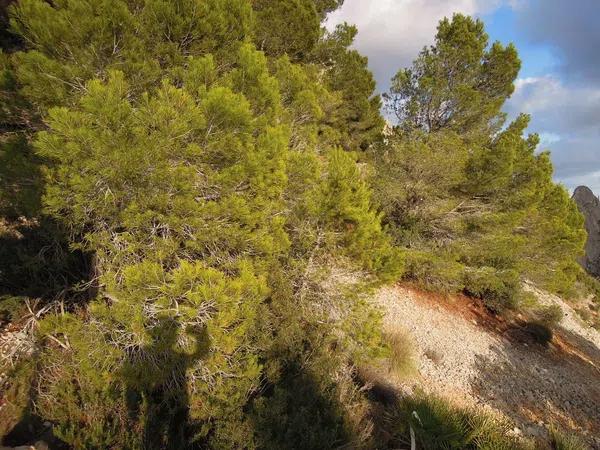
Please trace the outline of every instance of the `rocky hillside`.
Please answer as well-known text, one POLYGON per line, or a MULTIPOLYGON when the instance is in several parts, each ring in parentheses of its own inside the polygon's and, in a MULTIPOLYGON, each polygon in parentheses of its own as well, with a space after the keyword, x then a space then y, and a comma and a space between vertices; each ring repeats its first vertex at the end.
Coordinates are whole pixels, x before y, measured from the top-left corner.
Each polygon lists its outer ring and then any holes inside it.
POLYGON ((573 197, 579 208, 585 218, 585 225, 588 236, 585 249, 585 255, 582 261, 582 264, 588 272, 595 276, 600 276, 600 200, 587 186, 579 186, 574 192, 573 197))
POLYGON ((409 393, 416 389, 439 394, 463 404, 470 404, 501 415, 513 423, 513 434, 544 440, 551 424, 557 424, 584 437, 591 449, 600 448, 600 333, 582 323, 571 306, 558 297, 526 284, 525 289, 532 294, 542 303, 559 307, 563 317, 548 347, 535 343, 524 329, 515 323, 492 315, 478 302, 460 295, 447 297, 427 293, 405 286, 383 288, 373 300, 383 310, 385 326, 388 332, 408 335, 413 347, 417 376, 397 378, 382 374, 381 378, 401 392, 409 393))

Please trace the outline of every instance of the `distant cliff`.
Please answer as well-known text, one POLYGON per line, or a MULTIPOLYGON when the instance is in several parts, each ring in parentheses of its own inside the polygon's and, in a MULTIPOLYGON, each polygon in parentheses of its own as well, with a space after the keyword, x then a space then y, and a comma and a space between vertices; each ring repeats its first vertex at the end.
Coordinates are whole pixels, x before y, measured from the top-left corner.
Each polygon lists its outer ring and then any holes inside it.
POLYGON ((581 262, 588 272, 600 278, 600 201, 588 187, 581 186, 576 188, 573 197, 579 208, 585 218, 585 225, 588 236, 585 249, 585 255, 581 262))

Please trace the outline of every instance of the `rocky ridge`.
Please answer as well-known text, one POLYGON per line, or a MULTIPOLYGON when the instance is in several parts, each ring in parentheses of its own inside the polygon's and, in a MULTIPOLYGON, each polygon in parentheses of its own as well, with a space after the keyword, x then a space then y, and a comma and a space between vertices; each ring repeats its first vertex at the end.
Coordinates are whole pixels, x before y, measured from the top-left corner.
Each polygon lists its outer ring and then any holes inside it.
POLYGON ((574 190, 573 198, 585 219, 585 226, 588 236, 585 248, 585 255, 580 262, 585 269, 591 274, 600 278, 600 200, 587 186, 579 186, 574 190))

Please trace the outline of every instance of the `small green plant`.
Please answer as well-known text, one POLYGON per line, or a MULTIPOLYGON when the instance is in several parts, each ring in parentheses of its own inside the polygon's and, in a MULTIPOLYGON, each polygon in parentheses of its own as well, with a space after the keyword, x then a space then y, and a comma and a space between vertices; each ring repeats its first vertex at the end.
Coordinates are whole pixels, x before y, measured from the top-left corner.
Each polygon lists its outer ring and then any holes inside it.
POLYGON ((588 322, 590 322, 592 319, 592 315, 590 311, 588 309, 584 308, 577 308, 576 311, 583 321, 588 322))
POLYGON ((562 309, 557 305, 539 305, 532 308, 527 314, 531 317, 524 327, 525 331, 537 342, 543 345, 547 345, 552 339, 554 330, 558 325, 563 316, 562 309))
POLYGON ((528 449, 528 445, 507 434, 510 429, 508 424, 496 417, 477 409, 456 405, 441 397, 420 392, 412 396, 404 398, 388 411, 386 424, 392 440, 389 444, 390 448, 405 447, 411 444, 411 427, 415 437, 417 448, 425 450, 442 449, 497 449, 528 449))
POLYGON ((554 425, 552 425, 549 430, 550 434, 552 449, 555 450, 587 450, 588 446, 579 438, 573 434, 565 432, 561 430, 554 425))
POLYGON ((17 320, 25 310, 25 304, 26 298, 22 297, 12 296, 7 295, 5 296, 0 296, 0 325, 4 322, 8 322, 17 320))
POLYGON ((533 313, 535 320, 551 328, 555 328, 560 322, 563 316, 562 310, 559 305, 553 304, 555 305, 548 305, 539 307, 534 310, 533 313))
POLYGON ((529 322, 524 325, 524 331, 536 342, 542 345, 547 346, 551 342, 553 335, 553 330, 549 326, 539 322, 529 322))

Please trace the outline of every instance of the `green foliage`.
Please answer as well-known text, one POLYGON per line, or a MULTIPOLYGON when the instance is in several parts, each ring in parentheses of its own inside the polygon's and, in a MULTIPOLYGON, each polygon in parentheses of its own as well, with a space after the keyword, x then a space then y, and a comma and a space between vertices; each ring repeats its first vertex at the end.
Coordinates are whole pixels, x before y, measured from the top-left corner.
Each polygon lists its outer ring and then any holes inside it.
POLYGON ((0 215, 13 219, 20 216, 33 217, 38 213, 41 207, 42 181, 39 158, 34 153, 24 136, 20 134, 5 137, 4 143, 0 139, 0 215))
POLYGON ((18 41, 14 35, 9 32, 9 25, 8 8, 14 0, 0 0, 0 48, 5 50, 10 48, 13 46, 18 45, 18 41))
POLYGON ((505 449, 530 449, 528 445, 510 437, 508 433, 510 427, 499 419, 479 410, 455 405, 440 397, 418 393, 413 396, 404 398, 388 411, 387 426, 391 436, 390 446, 405 446, 410 445, 410 427, 414 430, 417 446, 423 449, 492 449, 496 450, 505 449))
POLYGON ((581 290, 591 296, 591 301, 592 305, 590 307, 596 311, 600 310, 600 280, 588 274, 581 266, 576 275, 578 284, 581 286, 581 290))
POLYGON ((138 106, 127 101, 127 85, 120 73, 115 73, 106 85, 96 81, 89 83, 88 94, 81 100, 81 110, 52 109, 48 119, 54 133, 40 132, 36 145, 39 153, 60 164, 47 175, 54 181, 45 195, 47 212, 61 216, 72 227, 94 227, 95 233, 89 235, 90 247, 96 249, 109 245, 115 231, 130 245, 149 250, 159 259, 166 258, 181 241, 190 253, 215 257, 252 252, 275 254, 286 247, 281 220, 266 220, 282 208, 280 201, 284 186, 285 130, 252 124, 250 103, 227 87, 212 87, 203 98, 195 98, 188 91, 164 84, 155 97, 144 96, 138 106), (211 233, 209 223, 219 223, 218 233, 211 233), (64 196, 65 190, 74 192, 73 196, 64 196), (124 225, 128 232, 118 232, 124 225))
POLYGON ((399 119, 403 130, 420 129, 433 132, 446 128, 462 133, 480 132, 488 129, 494 122, 503 118, 500 109, 514 89, 513 82, 520 68, 520 64, 515 47, 511 45, 505 48, 498 41, 488 47, 488 37, 484 30, 483 22, 460 14, 455 14, 451 21, 446 18, 439 23, 434 45, 423 49, 411 68, 400 70, 393 79, 390 92, 386 97, 390 108, 399 119))
POLYGON ((3 438, 11 432, 23 433, 31 433, 31 429, 23 429, 22 424, 27 423, 31 413, 29 409, 30 403, 31 384, 34 376, 35 364, 30 358, 19 362, 13 367, 6 367, 9 361, 2 361, 1 370, 9 376, 11 383, 3 382, 3 401, 5 402, 0 410, 0 434, 3 438))
MULTIPOLYGON (((107 344, 121 353, 113 363, 124 375, 111 390, 135 392, 141 398, 140 417, 148 424, 166 415, 169 408, 187 413, 191 421, 205 424, 195 434, 202 439, 209 433, 211 421, 224 421, 245 404, 248 393, 257 386, 260 368, 253 342, 259 308, 269 292, 263 278, 254 272, 265 270, 270 257, 279 255, 288 247, 281 220, 272 218, 282 211, 281 197, 285 186, 286 132, 253 120, 252 105, 245 97, 222 85, 205 90, 193 85, 178 89, 165 82, 155 96, 144 95, 136 105, 127 99, 128 86, 122 73, 113 73, 107 83, 91 81, 78 109, 51 109, 49 116, 50 132, 39 133, 36 146, 40 154, 56 163, 48 171, 49 183, 45 198, 47 211, 63 220, 75 234, 84 233, 83 247, 97 252, 106 297, 112 302, 95 302, 90 309, 97 332, 102 332, 107 344), (177 329, 187 330, 199 326, 207 337, 196 345, 210 348, 199 364, 199 358, 186 359, 174 344, 190 337, 180 336, 177 329), (182 391, 189 387, 195 396, 180 396, 151 405, 149 398, 164 398, 170 383, 182 391), (139 353, 134 361, 128 361, 125 351, 139 353), (177 325, 162 326, 167 318, 177 325), (186 375, 197 381, 185 383, 186 375)), ((124 425, 107 423, 115 413, 109 410, 99 412, 89 429, 73 426, 81 420, 69 409, 51 418, 65 427, 60 436, 71 444, 98 447, 109 445, 102 430, 119 429, 124 425)), ((101 383, 99 393, 88 384, 97 378, 91 373, 57 373, 58 382, 48 383, 51 398, 74 378, 84 383, 71 388, 94 396, 82 403, 110 404, 115 394, 101 383)), ((80 323, 82 349, 75 349, 73 370, 78 371, 77 365, 97 365, 86 356, 91 324, 80 323)), ((155 442, 171 442, 178 434, 163 426, 156 428, 155 442)), ((47 329, 70 336, 73 330, 62 331, 57 324, 47 329)), ((66 407, 59 401, 49 412, 66 407)), ((239 56, 243 64, 246 54, 243 47, 239 56)), ((117 434, 118 439, 131 439, 117 434)))
MULTIPOLYGON (((384 352, 379 315, 362 297, 362 282, 350 283, 336 277, 335 267, 341 265, 359 278, 372 274, 393 278, 402 270, 401 258, 390 244, 371 201, 371 193, 354 154, 337 149, 357 150, 366 148, 382 126, 372 78, 362 57, 347 48, 352 40, 327 40, 319 23, 340 1, 249 2, 238 0, 129 2, 124 0, 56 2, 21 0, 12 10, 11 29, 28 44, 27 50, 12 55, 5 85, 18 92, 44 122, 32 141, 44 211, 64 227, 72 248, 93 254, 93 301, 59 314, 49 314, 40 325, 39 365, 47 368, 33 389, 35 412, 53 424, 56 436, 77 448, 182 448, 192 445, 204 448, 278 448, 292 436, 309 448, 353 440, 350 435, 362 427, 363 418, 350 412, 363 397, 353 390, 349 364, 384 352), (340 73, 317 56, 324 45, 345 65, 340 73), (305 413, 318 411, 322 420, 306 422, 305 413), (352 71, 362 74, 361 83, 352 83, 352 71), (276 427, 278 416, 287 417, 283 427, 276 427), (353 400, 340 405, 340 395, 353 400)), ((6 155, 14 166, 30 154, 26 147, 6 155)), ((24 181, 18 169, 12 178, 24 181)))
MULTIPOLYGON (((460 15, 440 23, 435 46, 424 50, 412 69, 398 73, 388 99, 403 122, 384 143, 380 101, 365 57, 350 48, 357 30, 346 24, 329 33, 321 27, 326 15, 341 5, 341 0, 177 0, 71 0, 67 1, 21 0, 10 7, 10 43, 0 55, 0 181, 2 320, 17 318, 27 295, 65 300, 39 322, 35 379, 27 393, 22 388, 32 379, 30 367, 9 387, 20 408, 52 423, 55 436, 74 448, 300 448, 369 447, 372 429, 364 395, 356 386, 353 366, 388 356, 396 370, 405 371, 411 348, 400 335, 383 341, 380 313, 365 299, 370 284, 405 276, 446 292, 463 290, 484 300, 497 311, 517 305, 520 279, 526 275, 564 293, 581 277, 571 262, 583 246, 582 219, 563 188, 553 185, 548 154, 536 154, 537 137, 523 137, 528 118, 522 116, 503 130, 502 102, 511 94, 519 62, 514 48, 488 44, 481 22, 460 15), (365 160, 368 149, 376 171, 365 160), (377 185, 375 200, 368 181, 377 185)), ((500 424, 421 398, 398 406, 397 417, 419 406, 425 421, 418 433, 426 448, 435 438, 459 448, 505 448, 500 424)), ((408 420, 397 420, 390 435, 403 443, 408 420)), ((554 314, 540 312, 539 322, 552 323, 554 314)))
POLYGON ((518 297, 520 290, 520 280, 519 273, 513 270, 502 271, 489 267, 484 266, 473 270, 467 270, 465 278, 465 291, 472 296, 483 299, 486 306, 495 312, 501 312, 507 309, 516 309, 518 305, 518 297))
POLYGON ((562 309, 557 305, 544 305, 534 304, 534 306, 527 308, 525 311, 526 322, 522 325, 523 331, 531 337, 537 343, 547 346, 552 340, 555 330, 559 324, 563 316, 562 309))
POLYGON ((524 333, 531 338, 535 342, 544 346, 548 346, 548 344, 552 341, 553 335, 553 330, 548 326, 543 323, 533 321, 535 322, 529 322, 523 325, 523 329, 524 333))
POLYGON ((115 380, 120 351, 109 343, 100 329, 96 326, 85 327, 74 315, 48 317, 41 325, 40 332, 43 336, 54 336, 53 344, 47 346, 39 358, 40 367, 46 368, 40 377, 41 389, 36 396, 39 403, 39 409, 45 419, 53 421, 56 425, 53 430, 54 434, 64 441, 81 448, 104 448, 113 446, 135 448, 133 444, 140 432, 139 428, 135 428, 127 419, 128 414, 126 405, 115 380))
POLYGON ((559 305, 553 304, 555 305, 541 306, 536 308, 532 311, 532 315, 535 320, 549 327, 556 327, 562 319, 563 315, 562 310, 559 305))
POLYGON ((0 219, 0 296, 4 295, 21 298, 32 297, 35 303, 41 297, 45 302, 57 298, 65 299, 68 295, 68 302, 76 302, 87 296, 85 282, 89 279, 90 261, 88 256, 80 251, 70 249, 64 230, 55 222, 46 218, 38 219, 26 219, 21 217, 13 221, 4 221, 0 219))
POLYGON ((316 207, 323 223, 332 225, 337 235, 336 244, 342 244, 350 256, 357 257, 367 269, 383 272, 392 277, 399 275, 401 271, 400 259, 397 252, 390 246, 387 237, 383 232, 381 224, 380 216, 370 205, 370 191, 365 181, 361 179, 361 175, 352 155, 336 148, 329 155, 329 170, 316 203, 316 207))
POLYGON ((327 117, 327 123, 331 129, 327 130, 336 137, 336 143, 340 145, 346 150, 367 150, 381 140, 384 123, 380 113, 381 105, 380 97, 375 94, 376 83, 372 74, 368 68, 368 60, 356 51, 349 49, 358 30, 354 27, 345 24, 338 25, 334 31, 326 35, 315 48, 311 57, 318 64, 325 67, 324 80, 328 88, 337 95, 338 101, 330 116, 327 117))
POLYGON ((27 98, 41 108, 69 103, 73 95, 84 92, 86 81, 115 69, 125 73, 138 94, 160 83, 166 72, 185 65, 187 57, 203 55, 212 52, 227 54, 251 33, 252 12, 248 2, 241 0, 211 0, 199 3, 193 0, 173 2, 162 0, 146 1, 137 6, 123 0, 61 2, 51 5, 41 0, 23 0, 13 8, 11 24, 14 32, 22 37, 28 44, 30 51, 16 55, 17 78, 23 85, 22 91, 27 98))
POLYGON ((0 296, 0 323, 6 323, 17 320, 23 314, 25 306, 25 298, 6 295, 2 295, 4 296, 0 296))
POLYGON ((460 202, 456 194, 465 177, 465 167, 468 153, 459 136, 452 132, 445 132, 431 135, 416 133, 408 139, 392 136, 385 147, 375 149, 371 154, 375 162, 376 169, 373 181, 376 187, 375 196, 386 215, 387 221, 391 224, 390 231, 396 240, 397 244, 418 247, 420 242, 425 241, 435 245, 448 239, 448 235, 453 233, 454 225, 460 202))
POLYGON ((321 13, 317 10, 317 6, 313 0, 258 0, 252 3, 255 12, 256 24, 254 35, 254 39, 259 49, 272 56, 288 55, 294 61, 305 59, 315 46, 321 35, 320 24, 322 18, 321 13))
POLYGON ((433 292, 449 293, 460 292, 464 287, 464 272, 465 268, 459 263, 435 255, 429 252, 421 251, 406 251, 404 254, 406 267, 405 278, 408 280, 419 283, 426 289, 433 292))
POLYGON ((550 426, 550 432, 552 447, 555 450, 585 450, 589 447, 574 434, 567 433, 561 430, 555 426, 550 426))
POLYGON ((337 388, 333 382, 325 386, 317 386, 315 379, 301 372, 295 376, 283 379, 273 387, 273 391, 270 395, 259 398, 253 405, 252 420, 256 431, 258 448, 271 449, 328 449, 336 447, 336 443, 349 441, 343 418, 344 414, 336 403, 332 401, 332 397, 323 396, 324 389, 336 390, 337 388))
POLYGON ((35 116, 30 105, 20 93, 18 83, 16 77, 14 64, 11 62, 10 54, 5 53, 0 47, 0 136, 1 134, 0 144, 17 133, 26 131, 27 129, 35 124, 35 116))
POLYGON ((440 22, 434 45, 424 49, 411 68, 399 71, 386 98, 400 121, 386 143, 370 153, 377 169, 374 176, 375 196, 382 208, 390 230, 398 245, 408 248, 407 257, 419 260, 409 264, 408 276, 429 288, 444 291, 462 291, 480 298, 494 311, 518 308, 522 294, 520 284, 526 277, 547 290, 566 296, 574 295, 578 274, 576 259, 583 252, 584 232, 581 217, 564 187, 553 183, 552 166, 547 152, 537 152, 538 135, 524 136, 530 117, 522 115, 506 126, 501 108, 514 89, 513 84, 520 65, 514 46, 503 47, 497 43, 490 46, 481 21, 457 14, 451 20, 445 19, 440 22))
MULTIPOLYGON (((206 268, 201 262, 184 264, 167 274, 158 264, 146 263, 124 269, 124 287, 110 289, 106 295, 116 303, 110 306, 103 302, 93 304, 90 311, 95 321, 83 322, 76 316, 51 316, 42 324, 41 333, 59 342, 64 339, 66 348, 47 348, 41 363, 55 368, 45 375, 38 394, 45 399, 41 409, 45 417, 57 423, 59 437, 75 446, 90 448, 123 447, 141 447, 150 441, 153 448, 177 448, 192 439, 205 439, 213 420, 222 426, 246 403, 248 390, 257 385, 260 367, 251 343, 257 322, 257 306, 268 293, 264 281, 254 276, 249 267, 240 266, 238 277, 228 277, 214 269, 206 268)), ((216 442, 224 436, 214 436, 216 442)))

